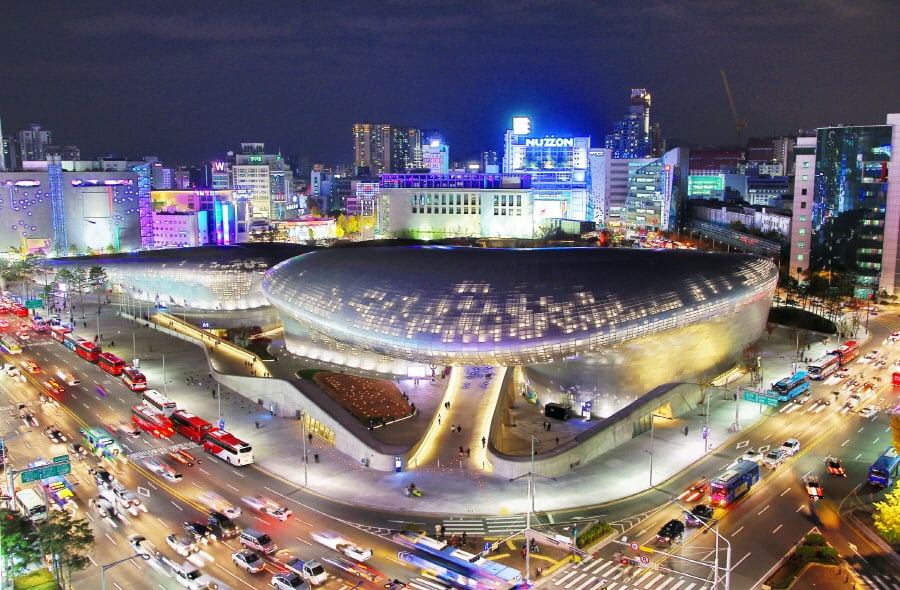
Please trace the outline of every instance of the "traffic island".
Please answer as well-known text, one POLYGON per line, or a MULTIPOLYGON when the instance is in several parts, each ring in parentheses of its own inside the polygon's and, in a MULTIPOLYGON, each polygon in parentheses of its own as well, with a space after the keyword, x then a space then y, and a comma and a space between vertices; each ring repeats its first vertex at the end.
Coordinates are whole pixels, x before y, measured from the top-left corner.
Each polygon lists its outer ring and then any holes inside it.
MULTIPOLYGON (((818 579, 824 570, 830 572, 830 577, 834 578, 836 571, 839 575, 843 569, 840 556, 836 550, 828 544, 825 537, 814 530, 812 533, 807 534, 766 581, 763 587, 772 590, 784 590, 789 588, 797 582, 801 576, 805 577, 807 571, 818 579)), ((840 576, 840 583, 845 579, 840 576)))

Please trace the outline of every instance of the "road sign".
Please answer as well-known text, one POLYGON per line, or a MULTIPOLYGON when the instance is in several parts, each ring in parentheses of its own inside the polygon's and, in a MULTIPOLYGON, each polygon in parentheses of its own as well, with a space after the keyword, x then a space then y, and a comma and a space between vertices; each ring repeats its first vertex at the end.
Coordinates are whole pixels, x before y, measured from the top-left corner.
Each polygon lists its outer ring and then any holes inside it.
POLYGON ((23 470, 20 472, 23 483, 28 483, 55 476, 65 475, 71 473, 71 463, 67 461, 66 462, 56 463, 23 470))
POLYGON ((631 542, 630 544, 630 548, 634 551, 638 551, 640 546, 639 547, 639 543, 635 542, 631 542))
POLYGON ((26 299, 24 304, 27 309, 34 309, 38 308, 43 307, 43 299, 26 299))
POLYGON ((639 558, 640 562, 645 565, 649 563, 649 557, 646 555, 640 555, 639 558))
POLYGON ((68 455, 61 455, 63 456, 58 456, 53 458, 52 462, 55 464, 69 461, 69 459, 68 455))
POLYGON ((779 407, 780 401, 777 397, 771 396, 767 394, 744 390, 743 393, 743 399, 746 401, 774 407, 779 407))

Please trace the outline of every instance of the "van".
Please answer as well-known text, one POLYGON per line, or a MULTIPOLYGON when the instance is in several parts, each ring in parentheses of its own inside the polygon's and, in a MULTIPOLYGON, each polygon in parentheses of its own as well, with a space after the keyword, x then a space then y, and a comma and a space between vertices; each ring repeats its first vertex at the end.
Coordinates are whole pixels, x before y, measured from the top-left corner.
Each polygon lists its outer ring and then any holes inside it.
POLYGON ((237 536, 239 529, 232 519, 217 511, 211 511, 208 516, 207 526, 211 529, 216 538, 221 539, 229 539, 237 536))
POLYGON ((274 554, 277 549, 277 546, 268 534, 252 529, 246 529, 240 533, 240 543, 243 547, 256 550, 269 555, 274 554))
POLYGON ((80 384, 80 380, 76 378, 73 374, 63 370, 57 371, 57 376, 67 384, 71 386, 80 384))

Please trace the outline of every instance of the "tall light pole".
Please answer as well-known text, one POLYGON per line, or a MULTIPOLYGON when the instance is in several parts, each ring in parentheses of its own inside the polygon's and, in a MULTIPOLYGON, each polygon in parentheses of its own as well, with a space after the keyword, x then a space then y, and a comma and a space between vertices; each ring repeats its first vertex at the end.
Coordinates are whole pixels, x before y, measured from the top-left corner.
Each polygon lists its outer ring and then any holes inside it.
POLYGON ((134 560, 135 559, 141 559, 148 562, 151 558, 147 553, 136 553, 133 555, 108 564, 106 564, 101 566, 101 590, 106 590, 105 574, 106 570, 110 569, 122 563, 134 560))
POLYGON ((162 353, 162 366, 164 385, 164 393, 168 398, 167 389, 167 385, 168 381, 166 377, 165 353, 162 353))
POLYGON ((658 417, 663 418, 668 420, 672 420, 672 418, 661 414, 651 413, 650 416, 650 432, 651 436, 650 441, 650 449, 649 453, 650 457, 650 473, 649 475, 650 485, 651 489, 653 487, 652 478, 653 460, 654 446, 654 417, 658 417))
MULTIPOLYGON (((526 528, 524 532, 525 575, 525 583, 530 585, 530 554, 531 552, 529 534, 532 530, 531 525, 531 520, 532 514, 535 510, 534 489, 535 465, 535 442, 540 442, 534 434, 531 434, 531 471, 528 473, 509 480, 511 482, 515 481, 523 477, 528 477, 528 508, 526 514, 526 528)), ((557 478, 541 476, 555 482, 557 478)))
POLYGON ((306 423, 306 412, 302 410, 300 411, 301 427, 301 433, 303 449, 303 458, 304 480, 304 486, 308 488, 308 479, 307 466, 308 458, 306 444, 307 444, 306 423))
MULTIPOLYGON (((704 533, 711 532, 716 536, 715 553, 715 562, 713 566, 714 579, 713 582, 713 590, 719 588, 720 581, 724 590, 730 590, 730 578, 731 570, 732 550, 730 542, 717 531, 718 524, 718 520, 714 519, 712 521, 716 528, 705 520, 697 517, 697 520, 704 529, 704 533), (722 540, 726 545, 726 559, 724 576, 721 576, 719 563, 720 555, 719 541, 722 540)), ((674 498, 670 498, 670 502, 678 506, 685 515, 692 515, 692 513, 683 506, 674 498)))

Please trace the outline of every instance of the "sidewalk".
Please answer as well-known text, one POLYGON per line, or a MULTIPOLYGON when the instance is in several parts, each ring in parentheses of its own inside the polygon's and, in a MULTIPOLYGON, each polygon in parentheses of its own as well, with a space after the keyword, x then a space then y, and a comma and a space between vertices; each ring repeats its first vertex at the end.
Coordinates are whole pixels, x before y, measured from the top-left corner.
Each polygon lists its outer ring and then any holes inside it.
MULTIPOLYGON (((138 358, 151 387, 162 390, 180 405, 211 421, 221 414, 226 428, 254 445, 257 467, 321 496, 346 503, 399 512, 462 515, 489 515, 524 514, 529 508, 527 479, 512 483, 482 470, 485 460, 482 437, 487 437, 492 400, 502 380, 503 368, 454 369, 447 378, 404 378, 396 382, 420 411, 416 417, 373 431, 373 436, 388 444, 428 437, 406 471, 398 473, 373 471, 319 439, 306 441, 308 462, 303 461, 304 444, 299 420, 273 417, 265 407, 224 387, 219 398, 214 396, 217 387, 200 344, 187 342, 118 316, 107 306, 101 315, 102 346, 125 359, 138 358), (414 481, 425 497, 405 497, 404 488, 414 481), (462 425, 462 432, 451 432, 452 425, 462 425)), ((539 512, 608 502, 649 489, 650 437, 647 432, 627 442, 601 458, 554 479, 534 478, 535 509, 539 512)), ((658 487, 707 454, 725 446, 736 435, 728 431, 735 419, 735 400, 712 394, 708 402, 709 416, 700 408, 697 413, 669 421, 657 421, 654 429, 652 482, 658 487), (701 427, 709 423, 709 441, 701 439, 701 427), (690 437, 684 434, 684 426, 690 426, 690 437)), ((549 433, 540 407, 522 400, 512 409, 516 426, 508 440, 494 441, 498 448, 516 449, 527 456, 532 434, 538 439, 537 453, 569 438, 582 421, 554 422, 549 433)), ((790 373, 796 342, 776 332, 770 338, 764 335, 760 343, 765 384, 790 373)), ((264 363, 274 378, 289 377, 301 366, 275 344, 278 363, 264 363)), ((772 409, 741 401, 739 422, 745 432, 772 409)), ((814 358, 825 352, 826 346, 818 342, 801 354, 814 358)), ((247 374, 242 366, 215 361, 217 371, 230 368, 247 374)), ((750 388, 748 375, 728 386, 750 388)), ((88 310, 86 323, 91 327, 97 316, 88 310)))

